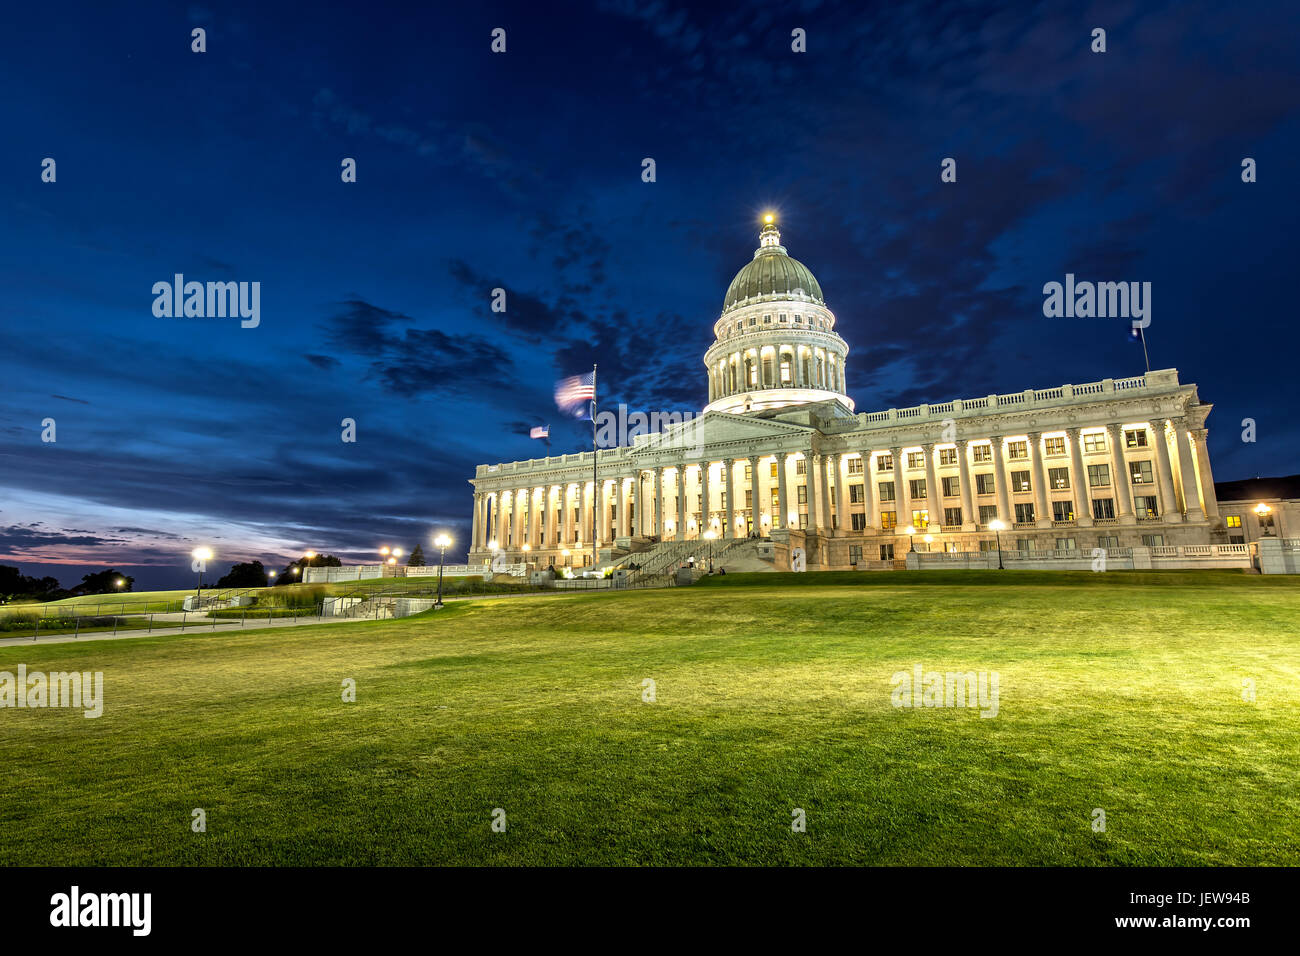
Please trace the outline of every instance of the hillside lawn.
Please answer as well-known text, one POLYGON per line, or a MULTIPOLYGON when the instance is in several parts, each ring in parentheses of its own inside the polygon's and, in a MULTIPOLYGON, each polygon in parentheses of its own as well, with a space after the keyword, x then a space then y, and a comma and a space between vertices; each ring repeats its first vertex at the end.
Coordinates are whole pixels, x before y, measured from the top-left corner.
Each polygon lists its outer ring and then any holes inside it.
POLYGON ((1300 862, 1300 581, 1227 572, 958 572, 727 575, 684 588, 460 603, 410 619, 0 648, 0 670, 103 670, 106 703, 98 720, 71 709, 0 709, 6 780, 0 795, 0 863, 11 865, 162 864, 747 864, 1295 865, 1300 862), (928 671, 998 671, 999 714, 987 720, 975 709, 901 709, 891 706, 892 675, 918 664, 928 671), (807 833, 791 832, 792 809, 806 811, 807 833), (192 809, 207 813, 207 833, 191 832, 192 809), (341 701, 343 679, 356 679, 357 703, 341 701), (506 832, 490 829, 495 807, 506 811, 506 832), (1094 808, 1105 810, 1106 832, 1093 832, 1094 808), (657 702, 642 701, 644 680, 654 680, 657 702))

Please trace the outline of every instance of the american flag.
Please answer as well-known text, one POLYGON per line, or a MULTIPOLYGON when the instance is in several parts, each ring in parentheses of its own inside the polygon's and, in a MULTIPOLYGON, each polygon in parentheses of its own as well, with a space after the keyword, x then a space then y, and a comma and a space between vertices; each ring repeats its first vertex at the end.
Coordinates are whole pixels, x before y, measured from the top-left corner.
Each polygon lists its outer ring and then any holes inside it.
POLYGON ((590 416, 588 404, 595 399, 594 372, 566 378, 556 383, 555 398, 557 406, 561 411, 581 419, 590 416))
POLYGON ((537 439, 544 439, 549 438, 549 425, 543 426, 535 426, 530 429, 530 438, 537 439))

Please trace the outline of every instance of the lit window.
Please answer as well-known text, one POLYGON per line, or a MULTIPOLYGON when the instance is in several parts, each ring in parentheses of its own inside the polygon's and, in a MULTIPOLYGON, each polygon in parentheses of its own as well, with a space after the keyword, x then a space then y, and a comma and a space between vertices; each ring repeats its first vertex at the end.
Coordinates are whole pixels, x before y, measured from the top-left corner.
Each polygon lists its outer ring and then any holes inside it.
POLYGON ((1242 527, 1242 520, 1241 516, 1235 515, 1228 515, 1225 519, 1226 527, 1231 528, 1238 528, 1242 527))

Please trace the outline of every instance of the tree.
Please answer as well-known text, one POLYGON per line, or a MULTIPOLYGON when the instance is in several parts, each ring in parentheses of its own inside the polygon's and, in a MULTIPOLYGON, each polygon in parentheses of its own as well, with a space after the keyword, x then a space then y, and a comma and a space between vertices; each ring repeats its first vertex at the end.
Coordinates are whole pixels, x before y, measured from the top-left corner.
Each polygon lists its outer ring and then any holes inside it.
POLYGON ((272 586, 299 584, 303 579, 302 569, 306 567, 342 567, 342 560, 335 556, 318 554, 310 558, 303 557, 289 563, 283 571, 279 573, 274 581, 272 586), (297 573, 293 572, 296 567, 298 569, 297 573))
POLYGON ((267 570, 260 561, 255 560, 251 562, 239 563, 232 565, 228 573, 220 578, 215 586, 219 588, 240 588, 263 587, 267 584, 267 570))
POLYGON ((21 574, 18 567, 0 565, 0 603, 16 598, 33 598, 44 601, 60 599, 67 596, 71 593, 64 590, 56 578, 49 576, 36 578, 21 574))
POLYGON ((422 567, 426 565, 426 560, 421 545, 417 544, 411 553, 408 559, 408 567, 422 567))
POLYGON ((100 594, 128 592, 132 590, 134 578, 119 572, 114 569, 110 569, 92 574, 83 575, 81 584, 75 587, 74 591, 81 594, 100 594))

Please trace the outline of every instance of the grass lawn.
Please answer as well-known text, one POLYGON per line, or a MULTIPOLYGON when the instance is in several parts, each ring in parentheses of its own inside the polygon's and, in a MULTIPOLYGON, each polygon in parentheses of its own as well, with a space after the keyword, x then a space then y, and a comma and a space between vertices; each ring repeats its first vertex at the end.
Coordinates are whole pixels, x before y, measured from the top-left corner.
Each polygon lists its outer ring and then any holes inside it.
POLYGON ((117 864, 1300 864, 1300 581, 1223 572, 970 572, 727 575, 689 588, 462 603, 404 620, 0 649, 0 670, 103 670, 104 716, 86 720, 78 710, 1 709, 0 864, 117 864), (892 675, 919 664, 927 671, 996 671, 1001 679, 998 715, 984 720, 976 709, 891 707, 892 675), (207 833, 190 832, 191 810, 207 812, 207 833), (791 832, 792 808, 806 811, 807 833, 791 832), (343 679, 356 679, 357 703, 341 702, 343 679), (494 807, 506 811, 506 832, 490 829, 494 807), (1094 807, 1106 811, 1106 832, 1092 830, 1094 807), (646 678, 656 683, 657 702, 641 700, 646 678), (1255 701, 1242 700, 1245 679, 1254 681, 1255 701))

